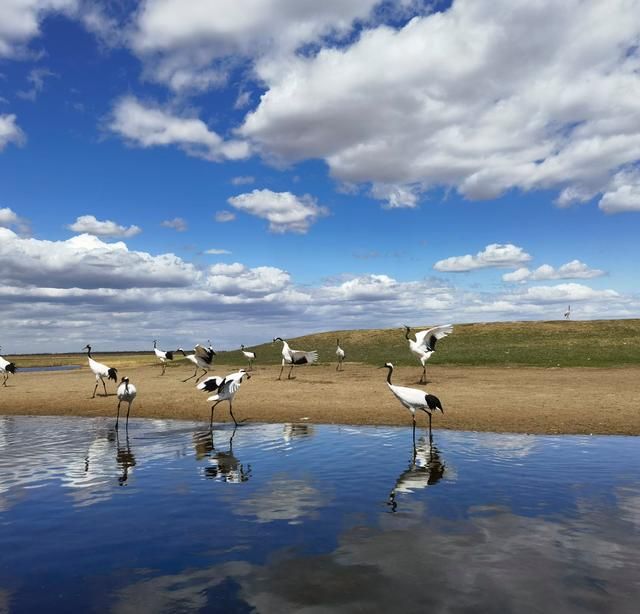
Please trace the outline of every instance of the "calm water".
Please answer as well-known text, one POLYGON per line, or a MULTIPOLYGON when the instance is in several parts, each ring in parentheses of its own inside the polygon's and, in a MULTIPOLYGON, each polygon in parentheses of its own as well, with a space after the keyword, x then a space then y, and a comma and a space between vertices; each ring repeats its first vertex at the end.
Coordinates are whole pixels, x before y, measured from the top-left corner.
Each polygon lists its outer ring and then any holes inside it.
POLYGON ((81 365, 59 365, 57 366, 50 366, 28 367, 18 367, 19 372, 38 372, 59 371, 63 371, 76 370, 81 368, 81 365))
POLYGON ((543 437, 434 431, 434 446, 420 439, 417 457, 412 462, 411 431, 405 428, 359 428, 305 425, 248 425, 234 431, 224 425, 209 432, 204 423, 132 419, 128 437, 114 433, 112 419, 0 417, 0 612, 274 612, 583 612, 637 612, 640 595, 640 439, 619 437, 543 437))

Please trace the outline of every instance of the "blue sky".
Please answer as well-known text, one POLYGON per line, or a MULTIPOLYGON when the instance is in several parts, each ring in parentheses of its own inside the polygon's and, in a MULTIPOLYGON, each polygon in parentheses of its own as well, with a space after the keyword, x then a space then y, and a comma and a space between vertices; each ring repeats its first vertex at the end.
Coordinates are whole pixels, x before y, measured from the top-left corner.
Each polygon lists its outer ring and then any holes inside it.
POLYGON ((169 0, 86 2, 82 0, 6 0, 0 8, 0 305, 4 313, 0 342, 6 352, 75 350, 90 341, 96 349, 143 348, 159 337, 162 348, 211 340, 221 349, 320 330, 501 320, 561 318, 569 303, 575 319, 637 317, 640 304, 636 278, 640 208, 640 25, 627 17, 640 11, 640 0, 538 2, 467 0, 448 3, 360 0, 205 0, 191 3, 169 0))

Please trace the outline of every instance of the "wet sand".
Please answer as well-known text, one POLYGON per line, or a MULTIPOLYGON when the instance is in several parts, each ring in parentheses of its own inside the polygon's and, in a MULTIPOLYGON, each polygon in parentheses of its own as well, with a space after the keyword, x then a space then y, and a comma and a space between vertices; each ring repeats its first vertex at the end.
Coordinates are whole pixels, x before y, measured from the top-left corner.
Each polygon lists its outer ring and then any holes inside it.
MULTIPOLYGON (((429 385, 421 387, 441 399, 446 414, 434 416, 433 428, 521 433, 640 434, 640 412, 638 408, 640 367, 604 369, 590 368, 498 368, 433 366, 428 369, 429 385)), ((390 393, 385 382, 386 372, 369 365, 346 364, 343 372, 335 372, 335 364, 294 368, 295 379, 277 381, 279 366, 257 367, 236 396, 233 409, 237 419, 255 422, 301 422, 343 424, 411 425, 411 416, 390 393)), ((114 382, 107 383, 108 396, 91 397, 95 383, 93 374, 84 366, 77 371, 55 372, 22 372, 10 377, 7 387, 0 387, 0 414, 40 415, 115 416, 117 401, 114 382)), ((158 365, 119 369, 119 376, 127 375, 138 388, 138 396, 132 406, 131 417, 209 420, 210 405, 205 394, 195 388, 192 380, 184 384, 181 380, 194 373, 187 365, 169 368, 162 377, 158 365)), ((394 371, 394 384, 418 387, 419 367, 405 367, 394 371)), ((215 421, 230 421, 227 402, 216 407, 215 421)), ((237 368, 218 365, 210 374, 223 375, 237 368)), ((426 424, 426 415, 421 413, 418 419, 419 426, 426 424)))

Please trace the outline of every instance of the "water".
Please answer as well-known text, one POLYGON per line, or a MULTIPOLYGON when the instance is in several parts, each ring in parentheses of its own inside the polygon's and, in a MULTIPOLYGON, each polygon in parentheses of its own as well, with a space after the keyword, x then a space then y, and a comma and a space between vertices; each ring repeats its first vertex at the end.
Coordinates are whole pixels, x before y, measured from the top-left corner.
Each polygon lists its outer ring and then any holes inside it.
POLYGON ((0 417, 0 612, 252 612, 636 612, 640 589, 640 481, 638 477, 640 439, 620 437, 547 437, 435 431, 433 447, 422 437, 413 462, 410 429, 300 425, 248 425, 235 430, 223 425, 209 432, 204 423, 132 419, 128 437, 113 430, 113 420, 84 418, 0 417))
POLYGON ((59 365, 57 366, 50 366, 28 367, 18 367, 18 372, 47 372, 76 370, 81 368, 81 365, 59 365))

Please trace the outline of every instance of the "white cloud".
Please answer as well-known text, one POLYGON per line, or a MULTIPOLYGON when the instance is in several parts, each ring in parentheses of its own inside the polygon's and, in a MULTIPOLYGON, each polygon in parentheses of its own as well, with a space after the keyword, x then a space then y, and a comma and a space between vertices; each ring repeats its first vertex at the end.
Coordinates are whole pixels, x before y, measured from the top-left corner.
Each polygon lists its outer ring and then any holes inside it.
POLYGON ((63 12, 71 15, 78 7, 78 0, 1 0, 0 5, 0 57, 12 57, 19 56, 24 53, 24 46, 33 38, 39 35, 40 23, 49 12, 63 12))
POLYGON ((26 137, 23 131, 16 123, 16 116, 13 114, 4 114, 0 116, 0 152, 10 143, 13 143, 19 146, 23 145, 26 141, 26 137))
POLYGON ((603 196, 599 202, 599 208, 607 213, 616 213, 634 211, 640 211, 640 171, 634 170, 632 171, 623 171, 615 175, 603 196))
POLYGON ((214 131, 210 130, 202 120, 192 117, 181 117, 157 106, 144 104, 132 96, 127 96, 118 100, 114 106, 109 127, 111 131, 121 136, 130 144, 144 148, 175 145, 189 155, 210 161, 237 160, 250 156, 250 149, 246 142, 234 139, 226 141, 214 131))
POLYGON ((216 212, 214 217, 217 222, 222 223, 226 223, 235 220, 236 216, 233 212, 224 210, 216 212))
POLYGON ((521 267, 515 271, 503 275, 502 280, 508 282, 516 282, 549 280, 572 279, 589 279, 605 275, 605 271, 590 268, 584 263, 576 259, 562 265, 557 269, 549 265, 545 264, 532 271, 525 267, 521 267))
POLYGON ((241 295, 269 295, 283 290, 290 285, 290 274, 278 268, 265 266, 252 268, 248 268, 238 262, 231 264, 219 264, 213 265, 209 268, 206 286, 210 291, 228 296, 241 295))
POLYGON ((223 249, 212 248, 204 251, 205 254, 214 255, 227 255, 231 254, 231 252, 227 250, 223 249))
POLYGON ((311 225, 320 217, 329 214, 327 209, 317 205, 315 200, 309 194, 299 197, 289 192, 274 192, 267 189, 257 190, 227 199, 229 203, 238 210, 269 220, 269 230, 278 233, 292 232, 301 233, 306 233, 311 225))
POLYGON ((443 272, 465 272, 482 268, 498 267, 500 268, 516 266, 521 263, 529 261, 532 257, 520 247, 510 244, 490 244, 482 251, 474 255, 455 256, 436 262, 433 267, 436 270, 443 272))
POLYGON ((367 17, 371 9, 380 0, 325 0, 321 2, 306 0, 203 0, 186 3, 181 0, 146 0, 137 16, 136 27, 131 38, 132 49, 145 61, 147 77, 165 83, 174 91, 203 90, 223 83, 232 58, 257 56, 265 54, 283 56, 295 51, 300 45, 313 42, 330 33, 348 33, 354 19, 367 17))
POLYGON ((237 176, 232 178, 231 183, 236 186, 243 185, 251 184, 255 182, 255 178, 252 176, 237 176))
POLYGON ((15 94, 19 97, 26 100, 35 101, 40 93, 44 90, 45 80, 50 77, 57 77, 57 74, 44 67, 38 67, 40 68, 35 68, 30 71, 27 77, 27 81, 29 84, 29 89, 25 90, 20 90, 15 94))
POLYGON ((28 220, 19 216, 10 208, 0 208, 0 227, 10 228, 13 227, 17 229, 20 234, 30 234, 30 225, 28 220))
POLYGON ((107 243, 92 235, 86 234, 75 236, 65 241, 47 241, 30 238, 22 238, 9 229, 0 228, 0 267, 5 278, 26 285, 33 285, 44 288, 90 288, 163 287, 190 285, 198 279, 199 274, 195 267, 172 254, 153 256, 144 252, 130 251, 123 242, 107 243))
POLYGON ((569 283, 552 286, 538 286, 527 288, 523 293, 512 295, 513 299, 519 302, 531 302, 539 304, 550 303, 561 303, 587 301, 604 301, 620 297, 619 293, 611 289, 603 290, 596 290, 584 285, 575 283, 569 283))
POLYGON ((120 225, 115 222, 109 220, 103 221, 98 220, 94 215, 84 215, 78 217, 74 223, 67 227, 74 232, 83 233, 100 236, 108 236, 128 238, 138 234, 142 231, 138 226, 134 225, 127 227, 120 225))
POLYGON ((183 218, 177 217, 170 220, 166 220, 160 223, 162 227, 171 228, 179 232, 185 232, 188 228, 188 224, 183 218))
MULTIPOLYGON (((325 159, 333 176, 343 182, 428 189, 435 186, 453 187, 471 199, 496 197, 511 189, 555 189, 563 192, 557 202, 566 205, 603 191, 619 168, 640 161, 640 46, 640 20, 628 18, 640 12, 640 0, 612 0, 608 2, 569 0, 561 3, 551 0, 530 3, 507 0, 456 0, 449 9, 414 18, 400 28, 385 26, 365 29, 350 46, 324 46, 314 55, 272 55, 258 59, 255 72, 266 88, 257 107, 247 115, 238 134, 251 139, 265 155, 291 162, 312 158, 325 159)), ((635 196, 619 198, 635 207, 635 196)))

